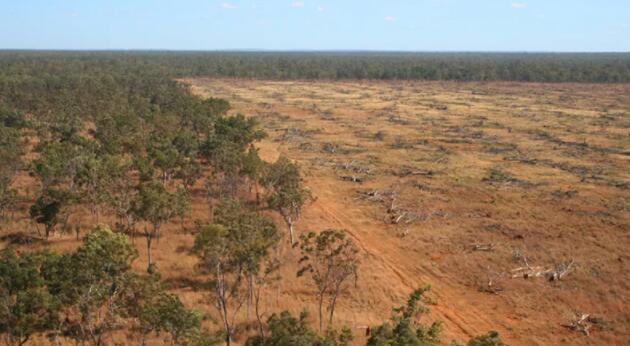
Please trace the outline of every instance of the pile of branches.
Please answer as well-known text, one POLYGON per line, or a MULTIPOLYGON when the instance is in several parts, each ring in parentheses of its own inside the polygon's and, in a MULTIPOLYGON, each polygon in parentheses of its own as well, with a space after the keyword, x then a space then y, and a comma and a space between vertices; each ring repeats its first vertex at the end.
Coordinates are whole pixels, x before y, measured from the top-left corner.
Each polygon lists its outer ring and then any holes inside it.
POLYGON ((600 328, 604 328, 604 321, 600 318, 598 318, 586 313, 576 312, 574 318, 569 324, 564 326, 574 331, 580 332, 587 336, 589 336, 594 326, 596 326, 600 328))
POLYGON ((574 260, 570 260, 559 264, 551 268, 547 267, 539 266, 530 266, 525 256, 523 259, 525 266, 513 269, 511 272, 512 274, 512 278, 522 278, 526 279, 540 277, 545 277, 549 281, 560 281, 573 270, 574 260))
POLYGON ((431 177, 436 173, 430 170, 417 169, 412 167, 406 166, 404 166, 398 169, 393 169, 391 170, 391 174, 398 177, 419 176, 424 176, 431 177))
POLYGON ((414 210, 408 208, 400 207, 397 202, 398 200, 398 194, 396 191, 388 189, 372 189, 368 190, 362 190, 358 191, 359 197, 361 199, 374 202, 378 202, 386 206, 387 206, 387 218, 388 222, 395 225, 404 224, 410 224, 419 221, 423 221, 435 216, 439 217, 443 217, 447 216, 444 212, 440 211, 429 213, 425 213, 414 210))
POLYGON ((362 161, 356 160, 349 161, 345 161, 337 163, 337 169, 341 169, 355 173, 368 175, 373 172, 373 167, 366 163, 362 161))

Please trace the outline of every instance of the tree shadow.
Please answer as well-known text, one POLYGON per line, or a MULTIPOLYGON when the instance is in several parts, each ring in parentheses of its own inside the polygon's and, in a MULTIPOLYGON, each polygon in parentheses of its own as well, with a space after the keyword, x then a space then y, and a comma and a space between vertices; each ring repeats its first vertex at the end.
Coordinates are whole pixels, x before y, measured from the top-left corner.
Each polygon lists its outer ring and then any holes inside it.
POLYGON ((174 277, 165 279, 164 281, 170 288, 175 289, 189 288, 195 291, 203 291, 212 289, 212 285, 208 281, 201 279, 193 278, 185 276, 174 277))
POLYGON ((0 241, 6 242, 11 245, 30 245, 44 242, 44 239, 40 237, 31 235, 27 233, 23 232, 14 232, 0 237, 0 241))

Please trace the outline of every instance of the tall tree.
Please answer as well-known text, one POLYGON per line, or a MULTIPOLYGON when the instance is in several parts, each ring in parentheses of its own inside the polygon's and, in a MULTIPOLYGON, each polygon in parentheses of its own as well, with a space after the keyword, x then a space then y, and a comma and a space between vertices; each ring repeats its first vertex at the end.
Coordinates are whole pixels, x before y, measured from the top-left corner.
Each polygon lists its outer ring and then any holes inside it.
POLYGON ((281 156, 276 162, 268 166, 264 179, 265 185, 268 190, 268 195, 267 199, 269 207, 279 212, 285 221, 289 230, 290 240, 291 244, 294 245, 294 227, 295 223, 299 218, 304 206, 312 197, 311 193, 303 184, 298 166, 285 157, 281 156))
POLYGON ((174 193, 169 192, 162 184, 155 182, 150 182, 142 184, 134 201, 132 209, 137 218, 148 222, 151 227, 144 227, 144 235, 147 241, 147 248, 148 264, 147 271, 152 272, 155 270, 152 255, 152 243, 154 239, 159 238, 162 226, 178 214, 186 212, 189 205, 189 198, 185 189, 179 189, 174 193))
POLYGON ((98 227, 87 235, 83 243, 76 251, 51 257, 44 266, 44 275, 50 292, 57 297, 63 305, 63 324, 60 328, 64 334, 82 342, 94 345, 103 345, 112 331, 119 328, 121 324, 120 320, 123 298, 128 291, 128 277, 132 262, 137 256, 137 251, 129 242, 126 236, 113 233, 108 227, 98 227))
POLYGON ((345 284, 351 279, 357 280, 359 263, 358 254, 359 250, 351 239, 347 238, 345 231, 331 230, 324 231, 319 234, 312 232, 302 236, 300 246, 302 257, 299 261, 302 265, 297 274, 299 278, 306 274, 310 276, 317 290, 319 317, 319 324, 320 332, 323 328, 323 307, 324 299, 327 294, 331 297, 328 307, 330 313, 329 318, 329 325, 332 324, 336 302, 345 284))
POLYGON ((235 325, 235 317, 245 303, 250 303, 253 290, 253 281, 260 273, 263 260, 268 257, 270 249, 278 243, 279 237, 277 230, 272 221, 256 213, 245 210, 237 200, 227 200, 215 210, 214 224, 202 226, 195 241, 194 251, 199 258, 202 267, 211 277, 214 297, 219 311, 221 315, 228 345, 232 343, 235 325))
POLYGON ((5 345, 22 345, 29 341, 32 335, 54 329, 58 322, 59 304, 58 300, 48 292, 45 281, 41 276, 42 264, 45 260, 46 254, 28 253, 19 256, 11 249, 0 250, 0 335, 4 335, 5 345))

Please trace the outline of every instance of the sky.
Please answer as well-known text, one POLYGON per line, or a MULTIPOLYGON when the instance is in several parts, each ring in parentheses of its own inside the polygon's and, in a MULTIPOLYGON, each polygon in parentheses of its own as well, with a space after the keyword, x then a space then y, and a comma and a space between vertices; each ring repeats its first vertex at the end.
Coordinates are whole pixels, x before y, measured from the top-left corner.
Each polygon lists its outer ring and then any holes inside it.
POLYGON ((381 50, 405 51, 590 51, 630 51, 630 0, 295 0, 0 0, 0 49, 156 49, 179 50, 381 50))

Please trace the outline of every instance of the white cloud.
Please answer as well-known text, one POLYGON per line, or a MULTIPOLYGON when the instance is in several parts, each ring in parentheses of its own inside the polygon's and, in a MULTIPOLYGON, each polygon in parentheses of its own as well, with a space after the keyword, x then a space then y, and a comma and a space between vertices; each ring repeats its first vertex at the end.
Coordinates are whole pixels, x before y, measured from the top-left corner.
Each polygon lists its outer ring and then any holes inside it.
POLYGON ((291 5, 291 7, 298 8, 303 8, 305 5, 303 1, 294 1, 291 5))
POLYGON ((512 8, 521 9, 526 8, 528 6, 527 3, 518 2, 514 2, 511 4, 512 8))
POLYGON ((236 5, 231 3, 225 2, 223 3, 222 3, 221 7, 225 9, 236 9, 239 7, 236 5))
POLYGON ((318 6, 317 9, 317 11, 322 12, 326 11, 325 10, 325 7, 321 6, 318 6))
POLYGON ((387 16, 383 19, 386 21, 388 21, 392 22, 397 20, 397 18, 393 16, 387 16))

